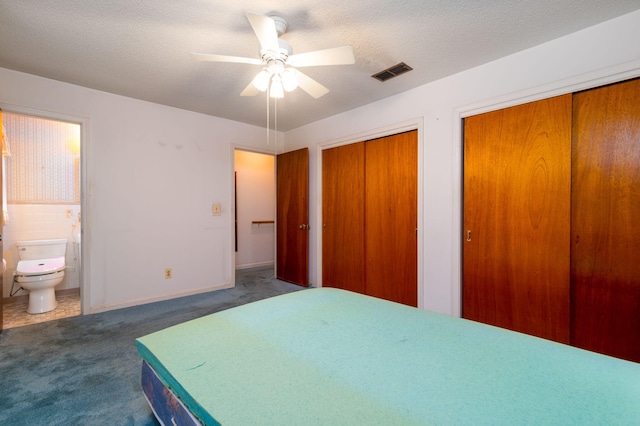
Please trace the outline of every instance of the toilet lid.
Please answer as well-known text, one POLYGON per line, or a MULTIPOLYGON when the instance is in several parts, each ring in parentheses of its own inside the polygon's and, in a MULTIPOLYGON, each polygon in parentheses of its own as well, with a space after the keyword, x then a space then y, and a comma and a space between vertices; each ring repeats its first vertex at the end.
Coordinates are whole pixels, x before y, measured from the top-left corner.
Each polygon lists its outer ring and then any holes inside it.
POLYGON ((29 260, 23 260, 19 261, 15 272, 19 275, 25 276, 42 275, 57 272, 65 268, 65 257, 58 257, 54 258, 29 260))

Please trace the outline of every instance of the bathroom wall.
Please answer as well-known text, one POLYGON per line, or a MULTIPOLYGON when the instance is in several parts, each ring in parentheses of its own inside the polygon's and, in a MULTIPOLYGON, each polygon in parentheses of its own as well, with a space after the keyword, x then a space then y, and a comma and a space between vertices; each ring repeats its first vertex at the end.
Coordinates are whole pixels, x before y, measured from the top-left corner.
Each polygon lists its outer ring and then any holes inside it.
POLYGON ((274 264, 275 224, 254 224, 253 221, 275 220, 275 167, 274 156, 252 152, 236 150, 235 155, 236 189, 237 217, 237 236, 236 269, 270 265, 274 264))
MULTIPOLYGON (((6 186, 8 220, 4 227, 3 256, 7 264, 3 282, 3 297, 10 296, 14 273, 19 259, 15 241, 67 238, 67 267, 63 281, 57 286, 56 290, 76 288, 80 286, 79 266, 77 262, 79 251, 74 235, 80 232, 79 216, 80 212, 80 126, 76 124, 27 115, 4 112, 3 123, 9 148, 10 156, 4 159, 3 182, 6 186)), ((15 293, 16 296, 28 294, 25 290, 15 293)))
MULTIPOLYGON (((66 267, 64 281, 57 286, 56 290, 78 288, 80 283, 78 259, 80 246, 76 244, 75 235, 81 230, 77 221, 80 210, 80 206, 76 204, 72 205, 56 204, 8 204, 8 211, 9 222, 4 226, 3 243, 3 256, 7 263, 7 268, 4 274, 3 287, 3 297, 9 297, 13 278, 13 273, 19 260, 16 242, 22 240, 50 239, 67 238, 66 267)), ((21 291, 16 296, 29 294, 25 291, 21 291)))

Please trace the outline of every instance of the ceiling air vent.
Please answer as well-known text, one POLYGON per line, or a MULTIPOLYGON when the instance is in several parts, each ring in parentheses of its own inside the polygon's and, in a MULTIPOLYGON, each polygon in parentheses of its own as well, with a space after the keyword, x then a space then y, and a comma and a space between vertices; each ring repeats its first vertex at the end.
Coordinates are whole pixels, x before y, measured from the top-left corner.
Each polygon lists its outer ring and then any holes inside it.
POLYGON ((382 82, 386 81, 392 78, 412 70, 413 68, 409 66, 403 62, 402 62, 395 65, 373 75, 372 77, 382 82))

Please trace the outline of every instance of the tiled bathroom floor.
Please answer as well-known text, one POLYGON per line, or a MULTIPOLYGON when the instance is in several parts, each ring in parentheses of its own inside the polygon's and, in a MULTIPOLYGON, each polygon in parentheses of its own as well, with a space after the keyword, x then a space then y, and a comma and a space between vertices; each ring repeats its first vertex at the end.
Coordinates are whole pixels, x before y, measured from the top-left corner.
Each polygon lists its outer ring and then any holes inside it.
POLYGON ((80 297, 79 292, 69 294, 57 295, 58 307, 51 311, 40 314, 30 314, 26 312, 28 303, 28 299, 24 298, 4 304, 3 309, 3 328, 5 329, 34 324, 47 321, 55 320, 67 317, 81 315, 80 297))

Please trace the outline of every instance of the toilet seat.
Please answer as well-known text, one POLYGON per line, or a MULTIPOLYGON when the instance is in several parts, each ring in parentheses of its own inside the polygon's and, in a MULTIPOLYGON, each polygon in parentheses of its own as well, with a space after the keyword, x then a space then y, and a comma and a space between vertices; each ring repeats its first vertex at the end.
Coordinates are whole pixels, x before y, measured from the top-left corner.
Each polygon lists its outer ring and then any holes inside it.
POLYGON ((65 257, 55 257, 57 258, 28 260, 22 260, 18 262, 15 274, 19 277, 32 277, 53 274, 65 270, 65 257))

